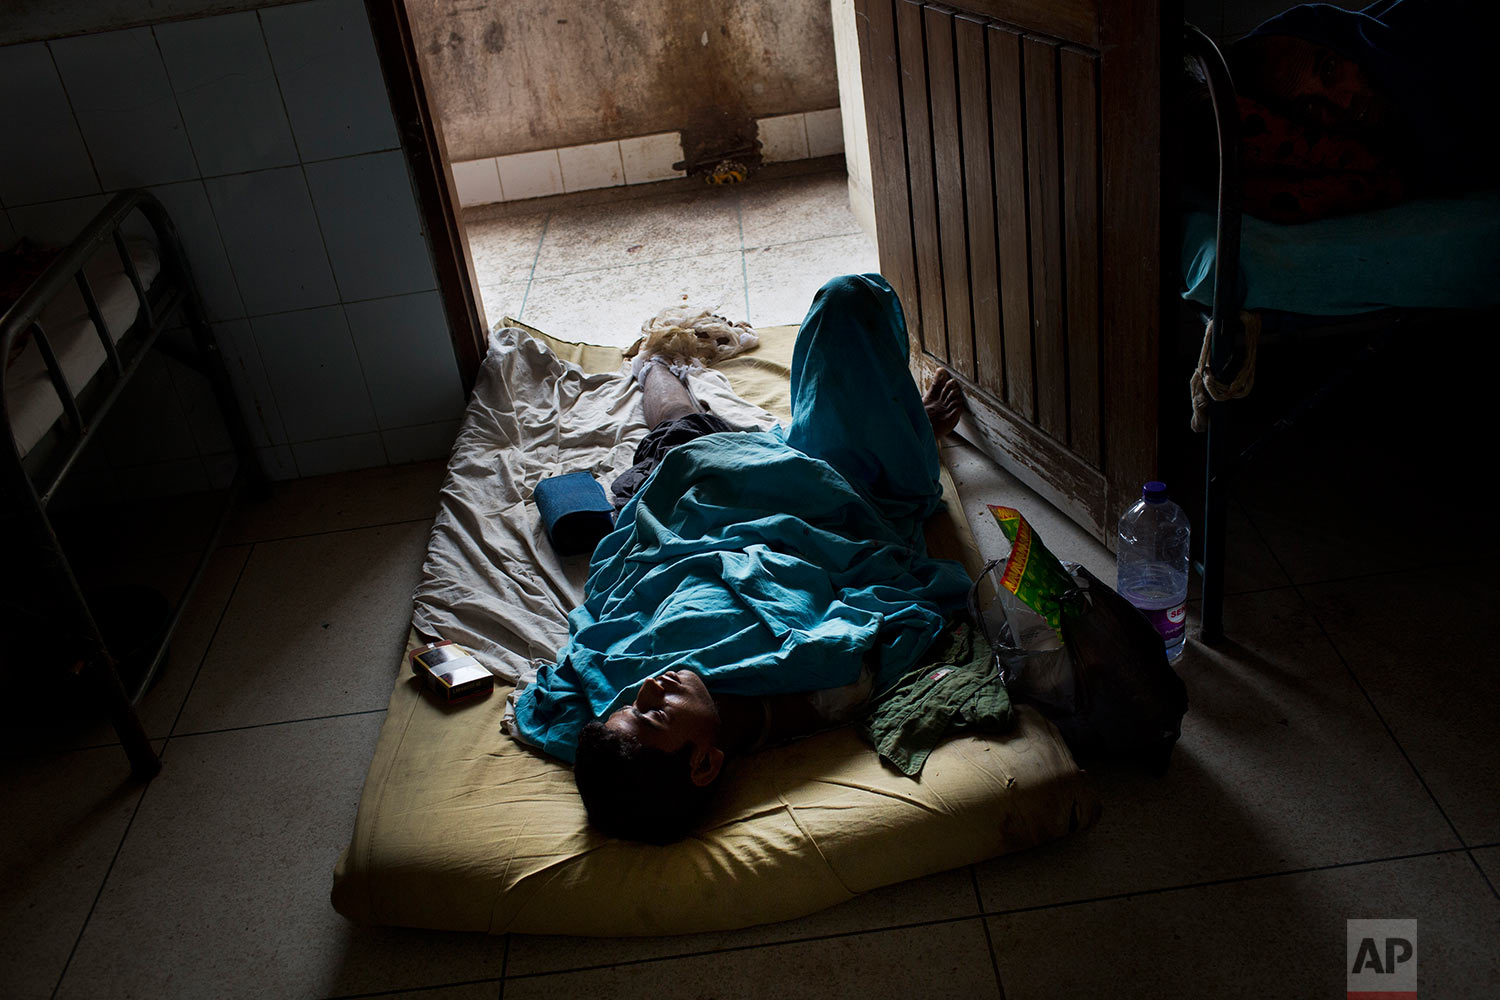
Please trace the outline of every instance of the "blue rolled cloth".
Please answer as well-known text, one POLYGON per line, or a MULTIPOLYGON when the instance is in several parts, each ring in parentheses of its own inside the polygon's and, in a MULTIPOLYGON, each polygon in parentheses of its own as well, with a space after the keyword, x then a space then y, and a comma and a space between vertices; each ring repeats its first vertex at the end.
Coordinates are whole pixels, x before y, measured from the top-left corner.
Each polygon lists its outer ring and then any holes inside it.
POLYGON ((854 683, 869 656, 878 694, 899 681, 941 632, 947 615, 964 605, 969 582, 961 564, 927 556, 922 524, 942 503, 937 441, 907 367, 907 336, 898 299, 883 278, 874 274, 835 278, 820 289, 799 333, 792 365, 792 420, 787 431, 714 433, 673 448, 619 515, 616 529, 594 550, 583 604, 569 615, 570 640, 517 697, 514 734, 570 763, 583 725, 633 701, 643 680, 671 669, 693 670, 714 693, 746 695, 815 691, 854 683))
POLYGON ((569 555, 589 552, 614 528, 613 507, 600 484, 588 472, 576 472, 542 479, 532 493, 549 540, 558 554, 569 555))

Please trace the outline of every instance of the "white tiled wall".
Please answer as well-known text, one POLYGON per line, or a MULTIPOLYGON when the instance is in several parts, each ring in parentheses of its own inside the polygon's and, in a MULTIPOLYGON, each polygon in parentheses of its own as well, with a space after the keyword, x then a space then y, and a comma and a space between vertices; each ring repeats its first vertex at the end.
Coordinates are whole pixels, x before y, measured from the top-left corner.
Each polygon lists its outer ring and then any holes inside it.
POLYGON ((562 193, 563 185, 559 152, 555 149, 496 157, 502 193, 507 200, 516 200, 562 193))
POLYGON ((563 148, 507 155, 451 164, 460 205, 467 206, 542 197, 583 190, 649 182, 685 175, 672 166, 684 158, 678 132, 563 148))
MULTIPOLYGON (((164 203, 180 232, 261 458, 273 476, 287 478, 446 455, 463 406, 459 378, 429 252, 361 0, 311 0, 283 6, 0 48, 0 247, 22 236, 53 245, 65 242, 118 189, 143 185, 164 203)), ((107 453, 119 479, 176 476, 185 487, 216 478, 227 443, 213 421, 200 417, 207 400, 192 378, 163 360, 129 393, 144 402, 112 421, 107 453)), ((551 154, 557 185, 564 179, 555 153, 551 154)))
POLYGON ((626 184, 640 184, 684 176, 684 172, 674 169, 674 164, 684 160, 680 133, 674 132, 640 137, 626 138, 619 141, 626 184))
POLYGON ((621 154, 618 140, 561 149, 558 152, 564 190, 568 192, 624 185, 624 175, 621 154))
POLYGON ((777 162, 808 158, 809 152, 804 115, 800 113, 763 118, 757 121, 759 139, 761 143, 761 152, 765 162, 777 162))
POLYGON ((839 107, 804 113, 809 156, 814 158, 842 153, 845 148, 842 116, 839 107))
MULTIPOLYGON (((627 158, 619 140, 580 146, 507 155, 451 164, 460 205, 467 206, 550 196, 568 192, 642 182, 627 176, 627 158)), ((647 174, 637 155, 637 174, 647 174)), ((655 168, 649 180, 662 179, 655 168)), ((675 135, 669 137, 681 156, 675 135)), ((666 176, 680 176, 667 168, 666 176)))
MULTIPOLYGON (((648 183, 686 175, 673 165, 684 160, 680 133, 673 132, 578 146, 508 155, 451 164, 460 205, 469 206, 547 196, 588 189, 648 183)), ((840 109, 831 109, 762 118, 757 121, 762 156, 767 163, 839 154, 845 149, 840 109)))

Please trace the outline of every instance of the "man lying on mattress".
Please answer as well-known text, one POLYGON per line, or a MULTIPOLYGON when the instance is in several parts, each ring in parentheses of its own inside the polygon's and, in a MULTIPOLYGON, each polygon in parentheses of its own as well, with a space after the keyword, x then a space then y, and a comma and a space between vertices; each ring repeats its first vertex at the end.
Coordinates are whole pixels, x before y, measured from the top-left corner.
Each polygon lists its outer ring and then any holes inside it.
POLYGON ((739 432, 702 408, 665 365, 649 364, 641 371, 649 433, 614 492, 631 497, 593 555, 583 604, 569 615, 570 641, 516 698, 514 735, 574 765, 577 784, 593 825, 612 835, 663 843, 683 836, 700 815, 728 757, 843 722, 873 694, 881 694, 912 669, 966 598, 969 581, 960 564, 927 557, 922 525, 941 503, 937 439, 955 426, 963 401, 958 384, 943 373, 924 401, 907 369, 907 335, 898 299, 883 278, 873 274, 835 278, 819 290, 798 334, 791 369, 791 426, 766 432, 739 432))

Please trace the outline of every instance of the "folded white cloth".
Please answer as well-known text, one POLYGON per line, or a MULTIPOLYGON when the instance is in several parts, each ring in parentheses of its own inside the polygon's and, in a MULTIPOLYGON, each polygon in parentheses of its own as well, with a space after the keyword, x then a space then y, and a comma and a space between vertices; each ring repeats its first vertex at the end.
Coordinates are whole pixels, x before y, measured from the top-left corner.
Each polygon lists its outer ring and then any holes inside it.
POLYGON ((752 327, 745 321, 732 322, 722 315, 688 304, 680 304, 664 309, 642 325, 642 340, 638 342, 631 372, 640 380, 646 361, 655 358, 663 359, 680 378, 690 371, 699 370, 758 346, 759 340, 752 327))

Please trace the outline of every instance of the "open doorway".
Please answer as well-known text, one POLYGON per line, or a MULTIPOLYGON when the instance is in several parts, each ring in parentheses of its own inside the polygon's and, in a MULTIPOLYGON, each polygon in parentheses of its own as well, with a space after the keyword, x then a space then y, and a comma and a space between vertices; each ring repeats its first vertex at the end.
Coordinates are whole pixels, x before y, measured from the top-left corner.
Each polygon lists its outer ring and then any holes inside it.
POLYGON ((845 148, 864 144, 851 3, 689 4, 614 5, 586 17, 547 1, 458 5, 446 0, 404 0, 400 8, 412 68, 445 166, 446 196, 481 334, 508 316, 565 339, 626 347, 639 333, 642 322, 663 308, 689 301, 759 326, 798 323, 820 281, 833 274, 879 269, 871 213, 859 204, 869 185, 856 167, 846 169, 845 148))
POLYGON ((509 317, 567 340, 627 347, 640 335, 642 323, 666 307, 689 301, 759 327, 799 323, 819 285, 833 274, 879 270, 875 241, 861 229, 849 207, 842 163, 831 157, 806 173, 757 179, 737 189, 710 189, 694 179, 656 184, 647 192, 620 190, 598 200, 547 199, 510 211, 466 208, 462 214, 480 286, 483 309, 489 326, 509 317))

